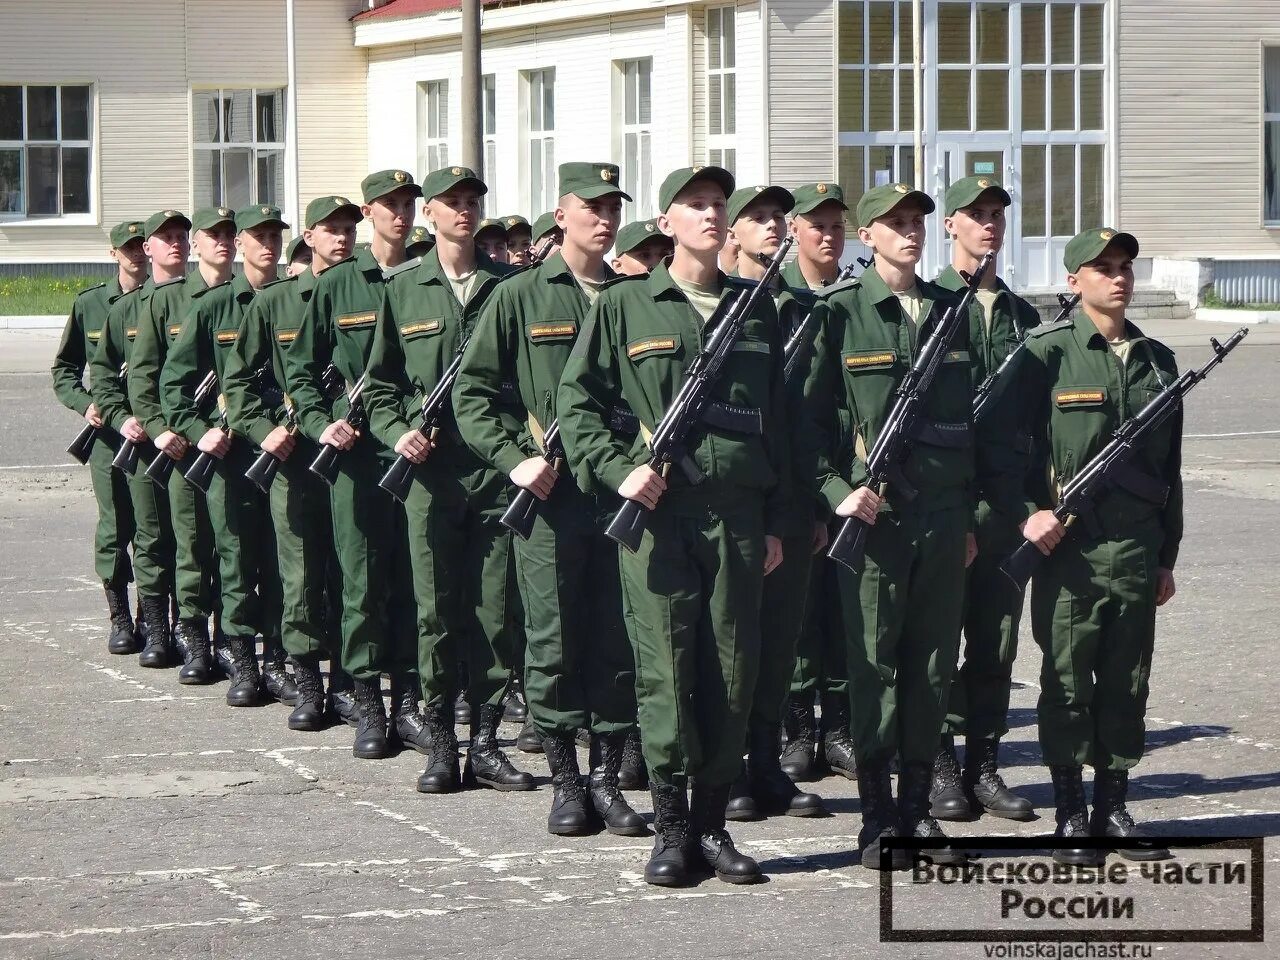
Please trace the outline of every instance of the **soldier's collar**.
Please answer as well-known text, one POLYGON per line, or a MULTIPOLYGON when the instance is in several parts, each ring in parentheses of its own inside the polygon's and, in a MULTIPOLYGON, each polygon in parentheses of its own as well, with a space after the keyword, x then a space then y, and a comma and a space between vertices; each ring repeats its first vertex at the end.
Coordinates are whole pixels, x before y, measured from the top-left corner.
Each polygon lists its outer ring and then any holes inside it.
MULTIPOLYGON (((559 250, 558 250, 538 267, 545 282, 550 283, 556 282, 577 285, 578 281, 576 276, 568 266, 559 250)), ((606 261, 603 265, 604 275, 601 282, 605 283, 617 278, 617 275, 606 261)))
MULTIPOLYGON (((672 257, 667 257, 658 263, 650 273, 645 281, 648 285, 652 296, 656 301, 659 297, 685 299, 684 295, 670 273, 669 268, 672 257)), ((723 291, 727 276, 722 272, 717 270, 717 282, 723 291)))
MULTIPOLYGON (((1108 342, 1082 308, 1072 319, 1074 333, 1080 346, 1085 349, 1109 349, 1108 342)), ((1134 343, 1146 340, 1145 334, 1131 321, 1126 318, 1125 323, 1125 336, 1127 340, 1134 343)))
MULTIPOLYGON (((961 292, 969 285, 953 265, 948 265, 935 281, 940 286, 950 291, 961 292)), ((994 290, 998 296, 1012 292, 998 275, 995 279, 994 290)))
MULTIPOLYGON (((862 273, 859 278, 861 287, 865 290, 870 301, 877 304, 892 298, 896 299, 898 295, 891 290, 875 269, 869 268, 862 273)), ((925 300, 931 299, 925 283, 917 274, 915 280, 915 286, 925 300)))
MULTIPOLYGON (((414 279, 419 285, 444 284, 449 280, 439 259, 438 246, 434 246, 427 253, 422 255, 420 262, 415 269, 414 279)), ((490 257, 477 247, 475 257, 475 273, 481 277, 483 282, 503 275, 498 266, 490 257)))
POLYGON ((311 269, 309 268, 302 273, 296 276, 297 289, 299 294, 305 299, 309 297, 311 293, 314 289, 317 278, 311 269))
POLYGON ((382 275, 382 267, 373 254, 370 246, 363 246, 356 252, 355 259, 357 268, 366 273, 375 272, 380 278, 382 275))

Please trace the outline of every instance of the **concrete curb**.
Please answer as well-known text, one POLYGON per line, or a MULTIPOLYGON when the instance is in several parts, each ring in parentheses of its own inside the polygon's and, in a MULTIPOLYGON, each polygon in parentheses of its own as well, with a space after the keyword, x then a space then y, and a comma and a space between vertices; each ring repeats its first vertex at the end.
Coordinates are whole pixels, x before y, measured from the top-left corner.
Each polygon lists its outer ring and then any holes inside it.
POLYGON ((1280 324, 1280 311, 1274 311, 1237 309, 1203 308, 1196 309, 1196 320, 1208 321, 1238 324, 1280 324))
POLYGON ((0 330, 7 330, 30 329, 39 330, 62 329, 67 321, 67 317, 63 315, 36 315, 32 316, 0 316, 0 330))

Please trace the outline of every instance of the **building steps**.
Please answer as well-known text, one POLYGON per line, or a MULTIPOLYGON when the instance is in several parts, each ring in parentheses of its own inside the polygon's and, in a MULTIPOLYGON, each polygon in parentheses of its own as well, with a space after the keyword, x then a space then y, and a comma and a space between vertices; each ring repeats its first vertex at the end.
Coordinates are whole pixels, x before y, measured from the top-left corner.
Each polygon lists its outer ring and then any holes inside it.
MULTIPOLYGON (((1155 319, 1192 319, 1195 313, 1186 302, 1179 299, 1173 291, 1138 287, 1126 315, 1133 322, 1155 319)), ((1061 310, 1055 291, 1025 291, 1020 294, 1036 307, 1044 321, 1051 321, 1061 310)))

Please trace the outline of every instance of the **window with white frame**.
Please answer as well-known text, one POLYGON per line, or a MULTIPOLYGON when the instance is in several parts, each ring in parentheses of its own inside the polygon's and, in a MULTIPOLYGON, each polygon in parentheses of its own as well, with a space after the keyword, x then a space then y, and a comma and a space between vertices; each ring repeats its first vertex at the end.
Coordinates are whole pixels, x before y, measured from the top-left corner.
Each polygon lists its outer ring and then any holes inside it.
POLYGON ((525 208, 535 217, 554 208, 557 198, 557 173, 555 155, 555 119, 554 96, 555 74, 554 68, 523 72, 524 108, 522 117, 526 144, 524 154, 526 203, 525 208))
POLYGON ((482 75, 482 104, 484 163, 483 178, 490 187, 489 195, 497 202, 496 187, 499 180, 497 166, 496 82, 496 76, 492 74, 482 75))
POLYGON ((437 80, 418 83, 418 164, 420 181, 428 174, 449 164, 448 153, 448 80, 437 80))
POLYGON ((280 205, 284 198, 285 89, 223 89, 192 91, 193 147, 193 204, 196 209, 208 206, 225 206, 235 209, 252 204, 280 205))
POLYGON ((92 131, 93 87, 86 85, 0 85, 0 218, 55 217, 91 212, 92 131))
MULTIPOLYGON (((968 0, 943 0, 937 7, 938 65, 938 128, 945 131, 1003 131, 1009 129, 1010 4, 1006 2, 972 2, 968 0)), ((906 89, 910 92, 911 74, 906 73, 906 89)), ((911 110, 909 105, 905 111, 909 118, 911 110)))
POLYGON ((632 219, 650 219, 653 215, 653 181, 651 151, 652 133, 651 82, 653 58, 640 59, 619 61, 615 65, 615 115, 621 122, 616 134, 615 155, 621 157, 622 189, 633 198, 632 219))
POLYGON ((706 12, 706 50, 707 136, 708 163, 734 171, 736 167, 736 57, 735 8, 731 6, 709 7, 706 12))
POLYGON ((1268 46, 1263 49, 1264 117, 1264 186, 1263 190, 1264 222, 1270 226, 1280 226, 1280 46, 1268 46))

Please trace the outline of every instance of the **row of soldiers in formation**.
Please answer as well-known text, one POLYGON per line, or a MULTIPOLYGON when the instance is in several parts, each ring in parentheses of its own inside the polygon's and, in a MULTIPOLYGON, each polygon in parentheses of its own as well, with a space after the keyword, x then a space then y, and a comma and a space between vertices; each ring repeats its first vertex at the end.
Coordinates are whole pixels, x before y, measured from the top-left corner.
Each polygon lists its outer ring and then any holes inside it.
MULTIPOLYGON (((1141 758, 1156 607, 1170 599, 1181 528, 1178 421, 1139 454, 1147 495, 1117 489, 1071 532, 1051 512, 1059 488, 1136 408, 1177 374, 1171 352, 1125 320, 1139 243, 1129 234, 1093 228, 1068 243, 1064 262, 1081 310, 1053 326, 988 270, 925 402, 926 424, 893 485, 869 487, 865 459, 935 315, 957 303, 980 259, 1002 249, 1009 194, 990 177, 955 182, 942 200, 953 262, 934 282, 916 276, 934 199, 899 183, 869 189, 850 211, 838 184, 744 187, 716 166, 677 169, 661 184, 658 219, 619 227, 625 195, 611 163, 562 164, 557 209, 531 226, 518 217, 481 221, 485 183, 467 167, 443 167, 418 184, 402 169, 366 177, 361 205, 337 195, 313 199, 276 280, 285 223, 273 205, 162 212, 111 231, 119 278, 78 297, 53 372, 59 398, 102 432, 90 461, 99 507, 97 562, 111 613, 110 649, 158 669, 181 657, 180 683, 207 683, 226 672, 228 705, 254 705, 265 694, 291 704, 290 729, 320 730, 335 713, 355 727, 354 756, 381 758, 399 741, 428 755, 419 791, 535 788, 498 746, 511 675, 522 672, 533 751, 542 748, 552 772, 551 833, 648 832, 619 786, 650 785, 656 837, 645 880, 679 886, 704 869, 735 884, 761 879, 758 863, 735 848, 725 820, 824 814, 822 799, 795 786, 827 767, 858 782, 864 866, 901 866, 901 854, 880 858, 882 837, 923 837, 938 863, 963 860, 937 823, 982 815, 1032 820, 1032 804, 1007 789, 998 768, 1023 596, 998 574, 998 563, 1026 538, 1048 556, 1032 586, 1031 627, 1043 654, 1038 728, 1063 838, 1105 835, 1130 856, 1155 856, 1126 810, 1127 771, 1141 758), (686 449, 689 470, 651 469, 647 445, 726 303, 757 283, 789 233, 798 254, 752 311, 686 449), (853 516, 870 526, 861 570, 822 561, 830 526, 853 516), (992 415, 974 427, 973 390, 1025 339, 1022 361, 992 415), (626 499, 648 511, 639 550, 620 549, 604 528, 626 499), (856 280, 840 274, 848 214, 874 259, 856 280), (517 490, 537 498, 533 527, 517 537, 499 521, 517 490), (378 484, 397 457, 413 469, 403 504, 378 484), (263 453, 279 470, 265 495, 244 474, 263 453), (784 343, 799 329, 813 337, 795 369, 783 368, 784 343), (203 493, 182 472, 201 453, 217 462, 203 493), (461 771, 454 717, 466 706, 471 739, 461 771), (110 468, 122 444, 140 457, 132 476, 110 468), (329 485, 308 467, 322 451, 337 461, 329 485), (588 733, 591 769, 583 776, 575 744, 588 733), (125 587, 134 578, 140 611, 136 630, 125 587), (451 408, 430 399, 452 375, 451 408), (1081 768, 1095 768, 1092 816, 1081 768), (181 464, 167 478, 150 468, 164 457, 181 464), (354 242, 362 218, 373 228, 369 245, 354 242), (412 226, 418 204, 435 235, 412 226), (392 680, 388 719, 381 677, 392 680)), ((1093 850, 1057 851, 1063 863, 1092 863, 1093 850)))

